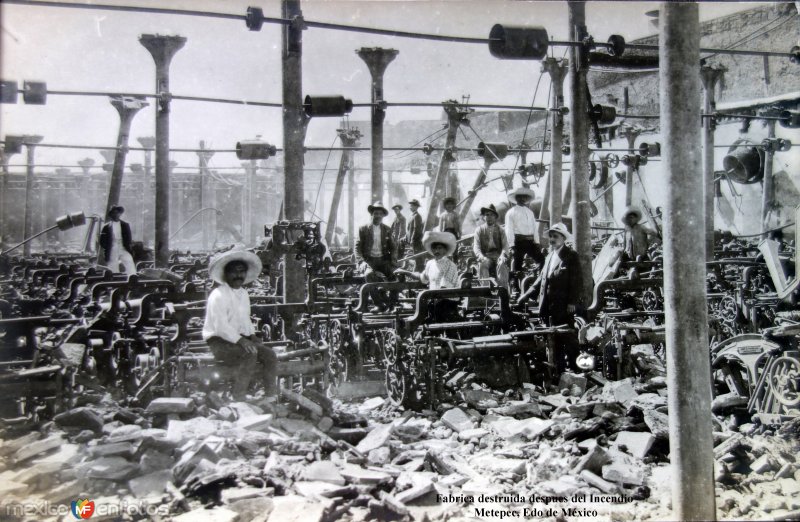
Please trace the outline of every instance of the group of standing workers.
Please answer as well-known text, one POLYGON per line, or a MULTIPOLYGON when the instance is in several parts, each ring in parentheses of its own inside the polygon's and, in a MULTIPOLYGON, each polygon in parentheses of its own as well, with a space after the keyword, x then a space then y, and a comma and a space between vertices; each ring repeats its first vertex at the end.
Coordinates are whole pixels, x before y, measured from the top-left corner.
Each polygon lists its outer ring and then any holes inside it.
MULTIPOLYGON (((581 280, 579 255, 568 245, 573 238, 564 223, 556 223, 546 230, 549 246, 546 256, 536 238, 537 220, 529 205, 534 194, 529 188, 518 188, 508 195, 513 205, 505 214, 505 227, 499 224, 500 215, 493 203, 479 209, 484 222, 474 231, 473 250, 481 279, 494 279, 498 285, 508 288, 513 279, 519 282, 527 255, 539 267, 539 276, 527 290, 520 285, 517 305, 535 297, 539 304, 539 318, 546 326, 571 326, 577 313, 581 312, 581 280)), ((457 288, 460 275, 454 259, 461 234, 461 222, 455 210, 457 203, 454 198, 445 198, 436 230, 426 232, 419 211, 420 203, 415 198, 408 202, 411 215, 407 220, 400 204, 394 205, 395 219, 390 227, 382 222, 390 213, 380 202, 368 205, 371 222, 359 228, 354 253, 368 283, 394 282, 400 276, 415 279, 432 289, 457 288), (399 260, 408 248, 412 254, 414 270, 400 268, 399 260)), ((275 393, 275 353, 260 342, 251 323, 249 298, 243 286, 255 280, 261 271, 261 262, 256 254, 243 250, 232 250, 213 257, 209 266, 209 275, 216 284, 208 300, 203 335, 216 359, 222 363, 236 366, 239 370, 233 393, 234 397, 244 397, 252 380, 261 375, 267 395, 275 393)), ((116 272, 136 273, 136 269, 132 255, 130 224, 120 219, 125 209, 115 204, 109 209, 107 222, 100 230, 98 262, 116 272)), ((623 238, 618 243, 624 255, 633 261, 646 256, 656 234, 641 223, 642 211, 630 206, 621 217, 625 226, 623 238)), ((554 336, 558 351, 555 368, 559 373, 574 367, 579 345, 574 334, 565 333, 554 336)), ((369 295, 374 305, 372 312, 386 312, 399 302, 397 291, 386 292, 375 284, 369 295)), ((457 302, 442 300, 437 310, 452 313, 457 307, 457 302)))

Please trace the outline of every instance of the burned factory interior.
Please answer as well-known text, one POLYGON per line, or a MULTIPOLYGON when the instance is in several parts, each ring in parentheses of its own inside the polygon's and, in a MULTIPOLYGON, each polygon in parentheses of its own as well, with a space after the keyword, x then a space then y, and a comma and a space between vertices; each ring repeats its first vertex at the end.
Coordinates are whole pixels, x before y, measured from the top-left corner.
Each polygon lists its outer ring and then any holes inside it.
POLYGON ((690 2, 266 0, 1 0, 0 22, 0 521, 121 520, 263 522, 685 520, 800 520, 800 2, 690 2))

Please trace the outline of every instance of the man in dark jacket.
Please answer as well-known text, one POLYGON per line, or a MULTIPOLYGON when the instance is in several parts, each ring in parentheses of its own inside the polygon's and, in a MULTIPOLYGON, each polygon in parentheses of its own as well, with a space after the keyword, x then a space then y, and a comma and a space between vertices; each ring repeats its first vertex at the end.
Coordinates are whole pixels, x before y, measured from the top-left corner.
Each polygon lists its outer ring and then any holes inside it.
MULTIPOLYGON (((425 252, 422 240, 424 232, 424 224, 421 216, 418 212, 421 203, 416 199, 412 199, 409 203, 409 207, 412 213, 407 225, 406 241, 410 243, 412 247, 413 254, 419 254, 425 252)), ((425 265, 425 257, 421 255, 415 258, 416 272, 421 272, 425 265)))
MULTIPOLYGON (((579 255, 564 242, 571 239, 571 235, 564 224, 558 222, 547 230, 550 248, 539 277, 527 292, 520 296, 518 304, 539 293, 539 318, 549 326, 565 326, 572 327, 579 302, 581 287, 581 277, 579 267, 579 255)), ((556 355, 556 368, 559 373, 563 373, 568 363, 571 369, 576 369, 575 360, 579 353, 576 335, 571 333, 555 334, 555 343, 560 349, 556 355)))
MULTIPOLYGON (((381 203, 377 202, 367 208, 373 218, 370 224, 360 227, 355 245, 355 254, 357 262, 364 271, 367 283, 382 282, 394 280, 393 272, 397 263, 397 250, 392 236, 390 227, 381 222, 388 215, 388 211, 381 203)), ((372 300, 381 311, 389 308, 389 303, 383 292, 371 292, 372 300)))
POLYGON ((99 238, 99 244, 102 250, 98 255, 98 262, 107 267, 114 273, 120 272, 119 268, 120 262, 124 267, 126 275, 136 273, 136 267, 132 255, 132 235, 129 223, 119 219, 124 210, 123 206, 115 205, 108 210, 108 222, 102 227, 99 238))

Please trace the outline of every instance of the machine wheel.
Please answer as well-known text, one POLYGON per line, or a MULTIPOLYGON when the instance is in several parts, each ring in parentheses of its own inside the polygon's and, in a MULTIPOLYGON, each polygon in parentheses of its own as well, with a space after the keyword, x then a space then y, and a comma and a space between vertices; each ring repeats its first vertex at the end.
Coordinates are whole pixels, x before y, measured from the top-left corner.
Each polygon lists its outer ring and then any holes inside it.
POLYGON ((769 387, 776 400, 786 407, 791 408, 797 407, 800 403, 800 361, 790 357, 783 356, 773 361, 769 369, 769 375, 766 376, 769 387))

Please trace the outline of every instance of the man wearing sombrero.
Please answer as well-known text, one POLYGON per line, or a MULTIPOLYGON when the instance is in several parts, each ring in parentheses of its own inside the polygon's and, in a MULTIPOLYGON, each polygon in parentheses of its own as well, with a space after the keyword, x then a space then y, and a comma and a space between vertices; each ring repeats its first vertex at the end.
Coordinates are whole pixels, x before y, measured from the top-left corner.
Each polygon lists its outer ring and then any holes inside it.
POLYGON ((534 213, 527 205, 534 195, 533 191, 525 187, 521 187, 508 194, 508 198, 513 205, 505 215, 505 231, 510 254, 512 259, 511 272, 516 273, 522 270, 525 254, 529 255, 540 267, 545 260, 540 246, 535 240, 536 228, 536 219, 534 213))
POLYGON ((429 231, 424 234, 423 241, 424 248, 434 257, 426 263, 423 272, 413 272, 402 269, 394 270, 395 274, 414 277, 424 284, 428 284, 430 289, 455 288, 458 284, 458 273, 456 265, 448 256, 452 255, 456 247, 456 239, 454 235, 448 232, 429 231))
POLYGON ((261 375, 268 395, 274 394, 276 385, 275 376, 276 356, 269 347, 263 346, 255 335, 255 330, 250 317, 250 301, 248 293, 243 287, 256 279, 262 270, 262 264, 257 254, 244 250, 232 250, 213 257, 209 265, 209 277, 219 285, 209 295, 202 334, 217 361, 225 365, 236 367, 237 372, 232 391, 235 400, 243 399, 254 377, 261 375))
POLYGON ((505 263, 508 247, 506 235, 502 228, 497 222, 499 216, 495 206, 491 204, 487 207, 482 207, 479 211, 485 222, 476 229, 473 242, 473 250, 479 265, 479 276, 484 279, 491 277, 497 278, 498 285, 508 289, 508 270, 505 263))
POLYGON ((624 210, 622 218, 625 228, 625 233, 623 243, 624 252, 630 260, 636 260, 640 256, 647 256, 651 245, 656 239, 656 233, 651 229, 640 223, 642 216, 642 212, 637 206, 629 206, 624 210))
POLYGON ((99 238, 99 244, 102 249, 98 256, 98 262, 107 267, 114 273, 120 273, 120 263, 124 266, 125 274, 136 274, 136 268, 131 251, 132 237, 130 224, 120 219, 125 207, 114 205, 108 210, 108 222, 102 227, 99 238))
MULTIPOLYGON (((518 303, 522 303, 534 295, 539 294, 539 318, 549 326, 573 325, 581 293, 581 276, 579 267, 580 263, 578 253, 564 243, 572 240, 572 236, 563 223, 557 223, 547 230, 550 248, 540 275, 531 287, 518 299, 518 303)), ((560 349, 556 356, 557 372, 562 373, 569 363, 570 368, 575 369, 575 360, 578 355, 578 341, 576 335, 570 333, 556 334, 554 338, 556 347, 560 349)))
MULTIPOLYGON (((394 279, 393 271, 397 263, 397 249, 393 241, 390 227, 381 222, 388 215, 388 211, 379 201, 367 207, 371 217, 371 223, 360 227, 355 245, 355 255, 357 262, 365 269, 366 282, 383 282, 394 279)), ((389 307, 389 303, 382 292, 372 292, 371 296, 374 304, 383 311, 389 307)))

